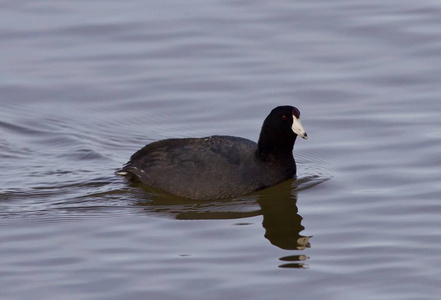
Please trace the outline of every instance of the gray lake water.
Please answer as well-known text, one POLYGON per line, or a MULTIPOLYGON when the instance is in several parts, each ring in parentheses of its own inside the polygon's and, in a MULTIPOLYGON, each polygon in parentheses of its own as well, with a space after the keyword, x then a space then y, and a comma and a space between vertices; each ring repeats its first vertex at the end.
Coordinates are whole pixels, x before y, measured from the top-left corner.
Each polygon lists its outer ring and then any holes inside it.
POLYGON ((218 0, 38 1, 0 1, 0 299, 439 299, 441 275, 441 2, 432 0, 410 1, 222 1, 218 0), (180 199, 130 183, 113 173, 141 146, 160 139, 178 137, 200 137, 218 134, 240 136, 256 141, 264 118, 274 106, 290 104, 299 108, 310 140, 297 140, 294 153, 298 166, 298 178, 238 199, 202 202, 180 199))

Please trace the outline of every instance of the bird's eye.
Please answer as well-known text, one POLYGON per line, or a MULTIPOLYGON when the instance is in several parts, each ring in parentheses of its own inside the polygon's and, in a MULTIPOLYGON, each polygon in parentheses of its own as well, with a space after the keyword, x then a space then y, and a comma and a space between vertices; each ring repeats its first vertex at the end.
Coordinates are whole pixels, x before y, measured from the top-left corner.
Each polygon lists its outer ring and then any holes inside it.
POLYGON ((285 115, 283 115, 282 118, 282 120, 287 120, 289 118, 285 115))

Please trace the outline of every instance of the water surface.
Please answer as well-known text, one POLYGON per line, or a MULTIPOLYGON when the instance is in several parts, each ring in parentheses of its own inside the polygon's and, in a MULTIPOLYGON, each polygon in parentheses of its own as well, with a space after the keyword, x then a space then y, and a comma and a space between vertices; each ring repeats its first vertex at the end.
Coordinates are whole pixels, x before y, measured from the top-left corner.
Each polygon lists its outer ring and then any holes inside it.
POLYGON ((1 2, 0 6, 0 162, 0 297, 6 299, 88 299, 220 299, 439 299, 441 274, 441 208, 440 197, 441 101, 441 59, 441 5, 436 1, 371 1, 367 4, 350 1, 169 1, 93 1, 66 2, 40 1, 1 2), (256 141, 264 118, 274 106, 287 104, 299 107, 310 140, 298 140, 294 150, 298 166, 298 178, 269 189, 231 200, 201 202, 179 199, 126 181, 113 173, 140 147, 155 140, 176 137, 198 137, 220 134, 240 136, 256 141))

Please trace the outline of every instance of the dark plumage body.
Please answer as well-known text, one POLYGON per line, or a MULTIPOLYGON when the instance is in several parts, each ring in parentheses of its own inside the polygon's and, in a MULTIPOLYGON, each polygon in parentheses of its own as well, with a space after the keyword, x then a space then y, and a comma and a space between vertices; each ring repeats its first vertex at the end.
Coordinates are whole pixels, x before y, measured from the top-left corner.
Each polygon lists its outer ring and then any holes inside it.
POLYGON ((293 116, 291 112, 295 108, 287 106, 274 109, 264 122, 258 143, 240 137, 224 136, 214 136, 203 138, 170 139, 155 142, 147 145, 134 154, 120 172, 130 173, 147 185, 181 197, 196 199, 216 199, 229 198, 242 195, 275 185, 296 175, 296 167, 292 151, 295 140, 297 135, 291 130, 293 116))

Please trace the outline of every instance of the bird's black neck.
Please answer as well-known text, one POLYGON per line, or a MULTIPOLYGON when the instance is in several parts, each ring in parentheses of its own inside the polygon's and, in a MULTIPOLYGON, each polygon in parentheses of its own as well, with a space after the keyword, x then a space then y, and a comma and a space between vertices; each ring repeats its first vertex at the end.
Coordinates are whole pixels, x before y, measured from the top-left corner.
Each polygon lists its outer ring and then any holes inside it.
POLYGON ((293 161, 293 149, 295 141, 297 136, 291 132, 272 133, 268 132, 264 129, 262 129, 259 139, 258 143, 257 156, 261 159, 267 161, 277 161, 286 162, 293 161))

